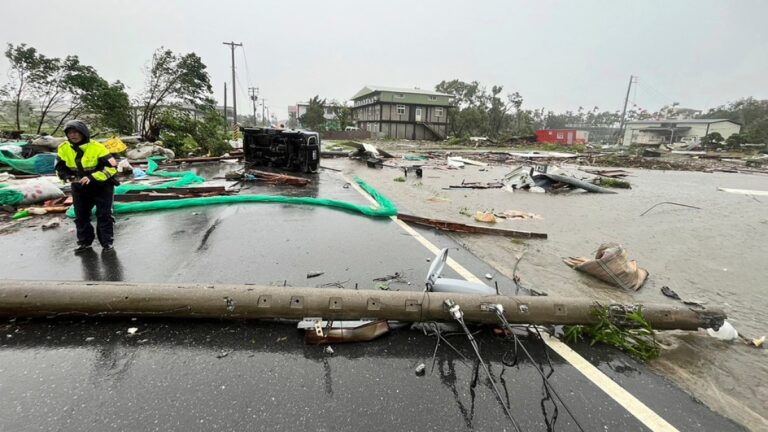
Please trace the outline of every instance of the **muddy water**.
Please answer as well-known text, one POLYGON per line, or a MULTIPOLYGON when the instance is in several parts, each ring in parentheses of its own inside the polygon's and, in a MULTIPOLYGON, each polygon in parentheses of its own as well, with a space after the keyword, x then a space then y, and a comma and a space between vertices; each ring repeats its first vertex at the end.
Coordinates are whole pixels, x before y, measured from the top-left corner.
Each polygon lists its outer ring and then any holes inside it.
MULTIPOLYGON (((542 215, 540 220, 500 220, 497 227, 549 233, 548 240, 520 240, 489 236, 455 235, 456 241, 506 275, 511 276, 518 257, 522 256, 517 273, 524 285, 552 295, 582 297, 604 300, 673 303, 659 292, 662 286, 669 286, 683 298, 725 307, 730 321, 744 336, 757 337, 768 334, 765 311, 768 306, 768 244, 768 198, 737 195, 718 191, 717 187, 768 190, 768 176, 632 170, 632 190, 619 190, 617 195, 576 193, 556 195, 521 192, 511 193, 500 189, 478 190, 445 190, 449 185, 469 181, 492 181, 500 179, 510 168, 505 166, 490 167, 485 171, 473 166, 451 171, 425 169, 423 178, 408 177, 406 182, 394 182, 403 172, 389 168, 374 170, 347 160, 324 160, 322 165, 343 169, 346 173, 359 175, 389 197, 401 211, 427 216, 469 222, 474 222, 461 212, 518 210, 542 215), (602 242, 619 242, 626 248, 630 257, 651 273, 648 282, 637 292, 626 292, 576 272, 561 262, 567 256, 591 256, 602 242), (651 206, 666 200, 701 207, 697 210, 670 205, 661 205, 640 217, 651 206)), ((653 366, 710 407, 755 430, 768 430, 768 361, 768 351, 711 339, 703 333, 665 332, 659 335, 665 349, 653 366)))

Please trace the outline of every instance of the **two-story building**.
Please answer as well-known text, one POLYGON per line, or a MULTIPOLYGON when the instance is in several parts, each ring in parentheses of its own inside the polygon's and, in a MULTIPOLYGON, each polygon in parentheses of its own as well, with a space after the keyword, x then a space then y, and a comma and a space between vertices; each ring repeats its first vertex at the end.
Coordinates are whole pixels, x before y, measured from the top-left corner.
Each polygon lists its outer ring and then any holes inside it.
POLYGON ((428 90, 395 88, 378 86, 366 86, 352 97, 353 105, 353 118, 360 129, 371 132, 373 136, 384 138, 423 140, 442 140, 447 137, 448 129, 448 110, 450 106, 451 95, 428 90))

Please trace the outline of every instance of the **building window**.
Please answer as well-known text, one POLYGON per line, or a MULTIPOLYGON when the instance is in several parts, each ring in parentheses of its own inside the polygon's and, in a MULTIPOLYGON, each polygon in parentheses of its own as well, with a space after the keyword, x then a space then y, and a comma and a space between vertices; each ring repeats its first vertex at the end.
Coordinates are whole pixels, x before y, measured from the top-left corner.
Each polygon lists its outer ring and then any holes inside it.
POLYGON ((435 101, 437 100, 437 96, 431 95, 433 96, 429 96, 429 100, 431 101, 435 101))
POLYGON ((400 99, 402 99, 406 96, 402 93, 396 93, 394 96, 394 97, 400 99))
POLYGON ((400 115, 404 115, 405 113, 405 105, 397 105, 397 114, 400 115))
POLYGON ((443 108, 441 107, 437 107, 439 108, 435 108, 435 117, 442 117, 443 115, 443 108))
POLYGON ((557 135, 557 139, 562 139, 564 138, 564 134, 562 132, 558 132, 557 135))

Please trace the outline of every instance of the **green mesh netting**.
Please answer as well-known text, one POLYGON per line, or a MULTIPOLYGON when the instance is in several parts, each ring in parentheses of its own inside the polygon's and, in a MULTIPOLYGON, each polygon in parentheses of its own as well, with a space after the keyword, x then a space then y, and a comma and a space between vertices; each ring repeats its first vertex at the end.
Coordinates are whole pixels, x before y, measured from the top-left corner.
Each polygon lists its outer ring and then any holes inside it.
POLYGON ((20 192, 12 189, 8 189, 6 184, 0 184, 0 205, 15 205, 19 203, 24 200, 24 195, 20 192))
MULTIPOLYGON (((120 214, 192 207, 199 206, 226 204, 257 203, 274 203, 316 205, 356 212, 372 217, 388 217, 397 215, 397 210, 389 200, 359 178, 354 178, 356 183, 376 200, 378 206, 374 207, 361 205, 335 200, 306 197, 295 197, 260 195, 243 195, 221 196, 140 202, 116 202, 113 206, 114 214, 120 214)), ((74 218, 74 209, 70 208, 67 212, 67 217, 74 218)), ((165 184, 156 186, 146 186, 149 188, 170 187, 165 184)), ((148 189, 131 189, 135 190, 150 190, 148 189)), ((183 181, 186 176, 178 180, 183 181)), ((125 185, 129 186, 139 186, 137 185, 125 185)))
POLYGON ((27 159, 10 157, 0 152, 0 164, 4 164, 10 166, 13 170, 30 174, 50 174, 54 173, 56 154, 52 153, 41 153, 27 159))
POLYGON ((147 175, 169 178, 177 178, 177 180, 156 185, 127 184, 118 186, 115 190, 115 194, 119 195, 127 193, 131 191, 139 191, 162 190, 170 188, 178 188, 188 186, 191 184, 205 182, 204 178, 198 176, 191 171, 174 172, 158 171, 158 164, 154 161, 165 157, 153 157, 148 160, 148 164, 147 175))

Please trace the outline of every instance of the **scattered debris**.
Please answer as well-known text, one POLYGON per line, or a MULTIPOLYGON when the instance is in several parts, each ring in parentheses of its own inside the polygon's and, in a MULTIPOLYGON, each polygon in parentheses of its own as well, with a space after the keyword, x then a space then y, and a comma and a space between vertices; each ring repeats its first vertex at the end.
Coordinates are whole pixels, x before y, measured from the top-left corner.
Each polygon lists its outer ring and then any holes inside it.
POLYGON ((56 217, 45 223, 41 226, 42 230, 46 230, 54 228, 60 226, 61 220, 60 218, 56 217))
POLYGON ((130 160, 138 161, 139 160, 145 160, 152 156, 163 156, 169 159, 174 159, 175 153, 171 150, 153 143, 146 142, 137 144, 135 148, 126 151, 126 157, 130 160))
POLYGON ((324 274, 324 272, 320 271, 310 271, 312 272, 308 272, 306 276, 307 279, 312 278, 314 278, 320 276, 324 274))
POLYGON ((534 151, 527 152, 512 152, 508 154, 517 158, 528 159, 543 159, 547 158, 556 159, 566 159, 575 158, 579 156, 577 154, 561 152, 534 151))
POLYGON ((504 184, 499 182, 487 182, 489 183, 481 182, 465 182, 463 179, 461 185, 450 185, 448 189, 483 189, 500 188, 504 187, 504 184))
POLYGON ((601 177, 595 177, 594 184, 601 186, 613 188, 631 189, 631 184, 627 181, 617 179, 613 178, 601 177))
POLYGON ((138 330, 138 328, 134 327, 130 327, 132 328, 128 328, 127 333, 129 335, 134 335, 138 330))
POLYGON ((364 156, 376 158, 378 159, 383 158, 394 158, 393 155, 385 151, 379 149, 375 146, 371 144, 367 143, 363 143, 352 141, 347 141, 343 143, 345 146, 352 147, 357 149, 357 156, 364 156))
MULTIPOLYGON (((370 341, 376 339, 389 331, 389 326, 386 320, 357 320, 325 321, 321 319, 313 318, 306 318, 298 323, 297 329, 305 330, 305 343, 315 345, 337 343, 359 342, 370 341)), ((331 350, 330 355, 334 352, 331 350)))
POLYGON ((759 348, 763 345, 766 339, 766 337, 765 335, 758 338, 753 339, 752 338, 751 343, 754 347, 759 348))
POLYGON ((461 157, 448 157, 447 160, 449 163, 453 162, 457 162, 462 164, 485 167, 489 165, 486 163, 474 160, 461 157))
POLYGON ((605 282, 626 289, 638 290, 644 283, 648 276, 647 270, 638 267, 636 261, 630 261, 627 257, 626 251, 621 245, 614 243, 606 243, 599 246, 594 259, 569 257, 563 261, 575 270, 589 274, 605 282))
POLYGON ((591 174, 597 175, 603 177, 616 178, 621 177, 625 177, 632 174, 624 170, 618 169, 611 170, 587 169, 581 169, 581 170, 591 174))
POLYGON ((667 286, 663 286, 661 289, 661 293, 667 297, 677 300, 681 300, 680 296, 674 291, 667 286))
POLYGON ((414 371, 417 376, 421 376, 425 375, 425 373, 426 367, 424 363, 420 363, 415 369, 414 371))
POLYGON ((508 219, 518 219, 522 220, 535 219, 544 219, 540 215, 521 211, 513 210, 508 210, 502 213, 494 213, 497 218, 508 219))
POLYGON ((722 340, 727 341, 733 340, 738 338, 739 334, 737 330, 726 320, 725 320, 719 329, 715 330, 711 328, 707 328, 707 333, 712 337, 722 340))
POLYGON ((484 275, 486 279, 490 280, 493 279, 493 275, 489 274, 491 273, 487 273, 484 275))
POLYGON ((717 187, 719 191, 721 191, 736 194, 750 195, 757 196, 768 196, 768 191, 756 190, 737 189, 717 187))
POLYGON ((405 177, 401 176, 394 178, 393 181, 398 182, 404 182, 406 181, 405 177))
POLYGON ((450 168, 463 168, 465 164, 464 163, 464 162, 459 161, 448 158, 447 161, 447 166, 450 168))
POLYGON ((576 178, 574 174, 555 166, 543 165, 537 165, 532 167, 519 166, 506 175, 502 181, 509 191, 521 190, 553 192, 560 192, 564 190, 569 190, 573 188, 583 189, 589 192, 614 194, 615 192, 595 185, 587 181, 576 178))
POLYGON ((227 350, 220 352, 216 357, 217 359, 221 359, 227 357, 230 353, 234 352, 231 350, 227 350))
POLYGON ((397 217, 402 221, 435 228, 440 230, 464 233, 475 233, 499 235, 511 237, 524 238, 538 238, 547 239, 547 233, 539 233, 533 232, 512 230, 508 229, 477 226, 437 219, 426 218, 402 213, 398 213, 397 217))
POLYGON ((425 281, 426 292, 441 292, 471 294, 486 295, 497 295, 496 289, 479 282, 467 281, 469 280, 445 278, 441 277, 442 272, 446 264, 448 257, 448 248, 443 248, 435 257, 428 271, 425 281))
POLYGON ((374 278, 373 281, 382 282, 394 281, 399 282, 405 282, 402 278, 402 274, 400 272, 396 272, 392 275, 387 275, 380 277, 374 278))
POLYGON ((326 346, 324 350, 325 353, 330 355, 334 354, 334 352, 333 348, 329 345, 330 346, 326 346))
POLYGON ((477 211, 474 215, 474 219, 479 222, 489 223, 494 224, 492 223, 496 223, 496 218, 493 212, 487 212, 477 211))
POLYGON ((447 198, 436 195, 433 195, 433 196, 427 199, 427 201, 439 203, 451 202, 451 200, 447 198))
POLYGON ((271 185, 282 184, 286 184, 296 186, 305 186, 311 182, 311 180, 306 178, 271 172, 250 169, 243 172, 235 172, 227 173, 224 177, 228 180, 236 180, 246 182, 260 182, 271 185))

